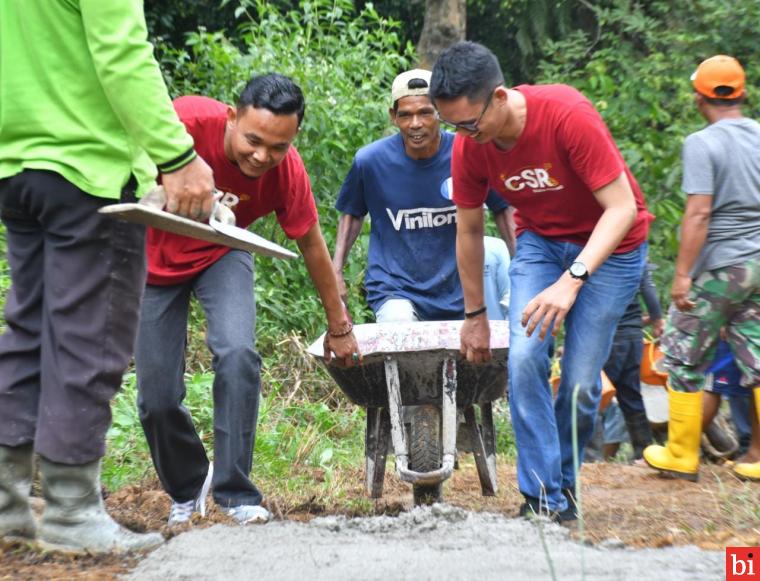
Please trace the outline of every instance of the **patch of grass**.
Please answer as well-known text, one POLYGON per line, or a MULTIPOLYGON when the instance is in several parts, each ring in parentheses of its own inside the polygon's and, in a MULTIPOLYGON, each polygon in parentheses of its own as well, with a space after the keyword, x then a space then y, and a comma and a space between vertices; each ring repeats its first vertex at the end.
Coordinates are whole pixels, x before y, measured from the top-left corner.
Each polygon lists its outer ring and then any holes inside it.
POLYGON ((366 497, 359 497, 357 498, 347 498, 345 504, 345 508, 347 513, 354 516, 365 516, 374 514, 375 506, 372 500, 366 497))
POLYGON ((743 482, 739 493, 726 487, 718 474, 712 473, 718 484, 718 491, 715 496, 716 503, 721 514, 728 519, 732 528, 741 529, 746 528, 746 522, 755 522, 759 533, 760 531, 760 487, 750 482, 743 482))
POLYGON ((493 407, 494 425, 496 433, 496 449, 499 456, 500 460, 504 459, 513 463, 516 459, 517 451, 515 437, 511 420, 509 405, 506 399, 500 399, 493 403, 493 407))
POLYGON ((139 421, 136 399, 136 379, 134 373, 130 373, 125 376, 121 391, 112 402, 112 411, 113 421, 107 436, 107 452, 103 462, 102 475, 103 484, 110 490, 115 490, 129 484, 137 483, 152 475, 152 464, 146 440, 139 421))

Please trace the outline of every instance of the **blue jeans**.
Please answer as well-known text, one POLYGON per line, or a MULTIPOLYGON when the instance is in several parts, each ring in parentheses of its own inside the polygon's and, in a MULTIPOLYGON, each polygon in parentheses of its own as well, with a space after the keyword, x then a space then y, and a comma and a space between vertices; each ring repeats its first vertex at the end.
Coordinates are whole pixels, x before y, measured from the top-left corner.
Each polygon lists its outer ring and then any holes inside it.
POLYGON ((617 324, 638 289, 646 259, 647 249, 646 243, 627 253, 613 255, 585 282, 565 320, 565 334, 562 373, 557 399, 553 400, 548 380, 549 376, 551 338, 540 341, 537 330, 530 338, 518 322, 527 303, 539 293, 557 281, 582 250, 581 246, 565 242, 552 241, 531 232, 520 234, 516 255, 510 265, 509 273, 511 285, 510 320, 515 322, 510 328, 509 381, 510 408, 518 450, 518 486, 523 495, 540 498, 553 510, 564 510, 568 504, 560 489, 574 487, 576 477, 573 465, 571 399, 574 386, 580 385, 577 414, 579 458, 583 458, 585 445, 592 433, 601 393, 600 371, 608 357, 617 324))
POLYGON ((208 470, 209 462, 188 410, 182 403, 186 394, 184 382, 186 336, 190 294, 196 295, 205 312, 208 326, 207 343, 213 355, 214 453, 213 496, 217 504, 223 507, 260 504, 263 496, 250 480, 260 389, 260 358, 255 349, 255 307, 253 287, 253 266, 251 254, 233 249, 189 282, 168 286, 147 285, 144 295, 135 356, 138 387, 138 408, 155 467, 164 488, 176 502, 192 500, 201 488, 208 470))

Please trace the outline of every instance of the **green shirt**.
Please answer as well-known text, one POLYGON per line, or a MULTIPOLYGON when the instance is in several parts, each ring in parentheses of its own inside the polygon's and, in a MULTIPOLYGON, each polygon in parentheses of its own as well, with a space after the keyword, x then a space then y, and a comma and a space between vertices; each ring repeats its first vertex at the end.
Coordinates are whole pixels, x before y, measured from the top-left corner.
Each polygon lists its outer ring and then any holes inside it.
POLYGON ((155 182, 157 164, 162 171, 177 169, 194 156, 192 139, 176 116, 147 37, 142 0, 0 0, 0 178, 12 176, 26 169, 51 170, 93 196, 118 198, 131 173, 138 181, 138 195, 145 193, 155 182))

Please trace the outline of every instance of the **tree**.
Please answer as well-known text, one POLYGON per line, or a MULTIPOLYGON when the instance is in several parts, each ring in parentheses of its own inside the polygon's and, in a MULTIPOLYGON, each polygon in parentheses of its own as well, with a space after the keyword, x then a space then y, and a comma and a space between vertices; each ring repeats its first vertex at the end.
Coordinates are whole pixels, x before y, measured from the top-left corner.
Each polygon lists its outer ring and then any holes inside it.
POLYGON ((423 27, 417 47, 419 67, 430 69, 442 50, 454 43, 465 39, 466 27, 466 0, 425 0, 425 14, 423 27))
POLYGON ((184 43, 186 33, 195 31, 201 25, 212 31, 223 30, 227 32, 234 31, 236 24, 235 10, 236 6, 232 4, 221 6, 219 0, 145 0, 144 7, 147 25, 152 39, 158 37, 176 46, 180 46, 184 43))

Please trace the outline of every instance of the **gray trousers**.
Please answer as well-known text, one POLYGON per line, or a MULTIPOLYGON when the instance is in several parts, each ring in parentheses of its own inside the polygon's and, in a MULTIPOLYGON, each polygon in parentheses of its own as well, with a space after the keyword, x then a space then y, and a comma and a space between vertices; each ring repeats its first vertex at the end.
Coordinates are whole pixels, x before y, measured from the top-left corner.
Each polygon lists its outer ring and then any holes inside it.
MULTIPOLYGON (((36 452, 52 462, 79 466, 98 459, 105 454, 105 436, 111 421, 110 401, 117 392, 133 350, 141 296, 145 278, 144 227, 100 216, 96 210, 114 201, 91 196, 53 172, 28 170, 0 181, 0 202, 2 221, 6 228, 7 251, 12 283, 5 306, 6 331, 0 336, 0 445, 17 446, 34 442, 36 452)), ((122 199, 131 202, 134 198, 131 182, 122 192, 122 199)))
POLYGON ((217 504, 224 507, 261 504, 262 496, 250 479, 260 390, 260 358, 255 349, 255 311, 252 256, 246 252, 232 250, 190 281, 170 286, 146 285, 135 356, 138 387, 138 405, 140 417, 158 476, 168 494, 178 503, 193 499, 201 488, 208 469, 208 460, 189 411, 183 404, 186 393, 184 381, 186 339, 190 298, 193 293, 205 311, 207 322, 207 343, 213 355, 214 455, 213 495, 217 504))

